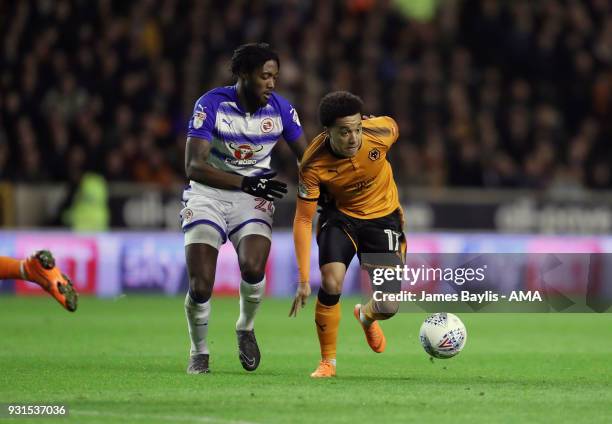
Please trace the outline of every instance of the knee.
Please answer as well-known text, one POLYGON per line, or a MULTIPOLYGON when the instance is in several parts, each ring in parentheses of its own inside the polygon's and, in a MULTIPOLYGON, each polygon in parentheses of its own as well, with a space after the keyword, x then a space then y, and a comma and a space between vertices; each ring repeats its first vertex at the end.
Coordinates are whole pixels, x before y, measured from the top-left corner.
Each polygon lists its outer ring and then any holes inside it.
POLYGON ((203 303, 209 300, 212 295, 213 285, 214 287, 214 282, 209 278, 198 276, 191 276, 189 282, 190 287, 189 289, 191 297, 198 303, 203 303))
POLYGON ((251 257, 241 258, 240 263, 241 276, 244 281, 255 284, 263 280, 265 273, 265 269, 266 261, 254 256, 249 256, 251 257))
POLYGON ((322 284, 321 282, 322 287, 327 293, 335 295, 340 294, 342 290, 343 280, 344 279, 340 278, 332 272, 323 272, 322 275, 322 284))

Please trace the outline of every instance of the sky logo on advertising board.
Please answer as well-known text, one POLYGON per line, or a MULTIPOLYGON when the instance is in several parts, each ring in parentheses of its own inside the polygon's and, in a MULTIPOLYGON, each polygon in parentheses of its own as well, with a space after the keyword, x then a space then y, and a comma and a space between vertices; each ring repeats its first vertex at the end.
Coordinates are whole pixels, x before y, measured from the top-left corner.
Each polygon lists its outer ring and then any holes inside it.
POLYGON ((187 279, 182 239, 174 237, 170 238, 149 237, 145 238, 138 237, 126 240, 123 246, 123 253, 121 257, 121 279, 122 287, 125 292, 158 292, 168 294, 178 294, 182 289, 187 290, 187 279))
MULTIPOLYGON (((96 294, 98 251, 96 239, 91 237, 86 237, 43 235, 25 235, 16 237, 15 254, 19 257, 26 257, 36 250, 45 249, 51 250, 56 260, 57 266, 70 277, 77 291, 81 294, 96 294)), ((17 294, 42 294, 43 290, 39 286, 18 279, 15 288, 17 294)))
MULTIPOLYGON (((184 253, 184 244, 182 238, 173 236, 167 237, 145 237, 139 236, 126 239, 123 244, 121 257, 120 274, 122 288, 123 292, 146 292, 172 294, 186 293, 188 289, 188 284, 184 253)), ((241 277, 236 254, 231 244, 224 244, 220 249, 217 261, 217 269, 214 293, 224 295, 237 295, 239 288, 241 277)), ((266 271, 267 275, 273 259, 270 257, 266 271)), ((268 286, 272 285, 270 277, 268 286)))

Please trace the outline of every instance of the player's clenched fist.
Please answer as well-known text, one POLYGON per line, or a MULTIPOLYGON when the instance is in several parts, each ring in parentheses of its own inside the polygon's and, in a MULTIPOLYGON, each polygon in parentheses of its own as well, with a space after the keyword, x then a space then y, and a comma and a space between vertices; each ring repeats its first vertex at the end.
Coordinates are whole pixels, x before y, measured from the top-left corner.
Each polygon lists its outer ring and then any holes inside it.
POLYGON ((287 192, 287 184, 281 181, 272 179, 276 176, 276 172, 271 173, 259 176, 244 177, 241 184, 241 187, 243 191, 256 197, 260 197, 270 201, 282 198, 287 192))

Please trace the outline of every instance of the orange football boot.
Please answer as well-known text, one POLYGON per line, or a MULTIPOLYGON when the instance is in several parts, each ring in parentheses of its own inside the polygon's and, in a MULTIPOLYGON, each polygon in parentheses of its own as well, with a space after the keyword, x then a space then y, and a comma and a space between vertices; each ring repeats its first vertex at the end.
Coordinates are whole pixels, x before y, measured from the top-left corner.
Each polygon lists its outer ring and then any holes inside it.
POLYGON ((376 320, 368 327, 363 324, 360 319, 360 314, 361 304, 357 304, 354 308, 354 315, 357 320, 363 328, 366 338, 368 344, 373 351, 377 353, 381 353, 384 352, 386 345, 386 339, 382 330, 380 326, 376 320))
POLYGON ((70 279, 59 270, 55 265, 55 260, 49 250, 40 250, 23 261, 24 269, 27 279, 38 284, 59 302, 63 307, 69 311, 74 312, 77 308, 78 295, 74 288, 70 279))
POLYGON ((336 366, 329 360, 324 359, 319 362, 317 369, 310 375, 312 378, 327 378, 336 376, 336 366))

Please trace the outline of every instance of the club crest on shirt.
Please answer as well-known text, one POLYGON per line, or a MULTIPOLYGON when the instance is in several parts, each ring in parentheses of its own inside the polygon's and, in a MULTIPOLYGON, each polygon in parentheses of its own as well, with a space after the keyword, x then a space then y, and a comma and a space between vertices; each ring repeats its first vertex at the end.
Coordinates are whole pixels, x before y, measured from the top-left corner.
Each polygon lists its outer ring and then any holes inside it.
POLYGON ((272 131, 274 127, 274 122, 270 117, 263 119, 261 122, 260 128, 263 133, 268 133, 272 131))
POLYGON ((379 159, 381 155, 379 150, 377 148, 373 148, 368 154, 368 156, 370 160, 375 161, 379 159))
POLYGON ((201 128, 207 116, 205 112, 201 111, 197 111, 194 113, 193 122, 193 126, 196 130, 197 129, 201 128))

